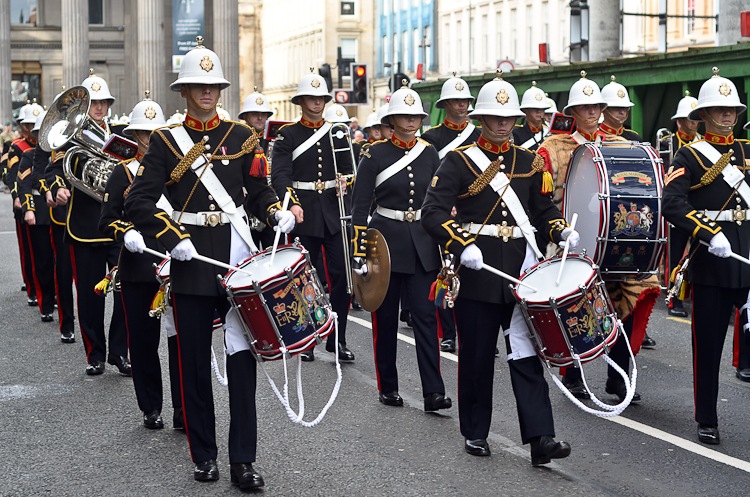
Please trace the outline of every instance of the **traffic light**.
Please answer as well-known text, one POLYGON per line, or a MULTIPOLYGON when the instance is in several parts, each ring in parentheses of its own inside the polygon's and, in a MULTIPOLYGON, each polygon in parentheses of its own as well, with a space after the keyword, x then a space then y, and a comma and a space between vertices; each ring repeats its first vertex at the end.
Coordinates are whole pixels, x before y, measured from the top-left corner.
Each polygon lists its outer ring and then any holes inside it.
POLYGON ((328 87, 328 89, 330 92, 333 88, 331 69, 330 63, 323 63, 319 68, 319 74, 325 81, 328 87))
POLYGON ((351 70, 352 92, 352 98, 350 104, 359 105, 369 105, 368 90, 369 86, 368 81, 368 68, 366 63, 351 63, 351 70))

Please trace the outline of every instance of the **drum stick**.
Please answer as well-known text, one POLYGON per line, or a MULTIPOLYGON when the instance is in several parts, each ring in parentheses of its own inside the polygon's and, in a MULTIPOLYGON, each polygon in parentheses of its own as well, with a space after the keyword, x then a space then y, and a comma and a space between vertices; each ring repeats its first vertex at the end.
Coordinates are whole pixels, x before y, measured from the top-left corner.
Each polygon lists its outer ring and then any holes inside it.
MULTIPOLYGON (((741 256, 735 253, 731 252, 730 253, 729 257, 737 260, 746 264, 750 265, 750 259, 741 256)), ((710 248, 710 244, 706 242, 701 240, 701 242, 700 243, 710 248)))
MULTIPOLYGON (((251 272, 232 265, 228 264, 222 262, 199 254, 195 254, 192 258, 204 262, 233 271, 238 271, 246 274, 250 276, 253 276, 251 272)), ((145 246, 144 251, 145 252, 159 257, 172 259, 170 255, 153 250, 145 246)))
MULTIPOLYGON (((267 264, 269 267, 273 265, 274 260, 281 234, 281 230, 277 226, 271 257, 269 263, 267 264)), ((282 211, 286 211, 288 207, 290 200, 290 193, 288 190, 285 194, 282 207, 282 211)))
MULTIPOLYGON (((569 250, 569 244, 567 240, 563 252, 562 260, 556 282, 556 285, 559 285, 563 271, 565 263, 569 250)), ((575 230, 575 226, 578 218, 578 214, 574 212, 570 225, 571 230, 575 230)))
POLYGON ((496 275, 528 288, 534 292, 537 292, 537 289, 499 270, 493 267, 483 263, 482 268, 496 275))

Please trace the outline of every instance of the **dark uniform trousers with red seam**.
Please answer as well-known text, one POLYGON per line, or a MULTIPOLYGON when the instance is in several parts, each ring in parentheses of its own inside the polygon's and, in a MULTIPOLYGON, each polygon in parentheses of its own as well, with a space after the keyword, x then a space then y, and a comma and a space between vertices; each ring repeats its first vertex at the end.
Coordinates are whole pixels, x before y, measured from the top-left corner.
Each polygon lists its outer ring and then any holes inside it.
MULTIPOLYGON (((186 429, 193 461, 198 463, 217 458, 214 408, 212 390, 211 347, 214 316, 216 309, 223 320, 230 307, 227 297, 180 294, 174 293, 172 297, 180 360, 180 376, 186 429)), ((229 457, 231 464, 255 462, 257 445, 256 386, 256 362, 250 350, 234 353, 226 358, 230 408, 229 457)))
MULTIPOLYGON (((459 296, 455 303, 456 319, 461 325, 458 330, 459 349, 458 362, 459 366, 458 387, 460 427, 462 435, 467 439, 486 439, 489 433, 492 414, 492 399, 495 368, 495 349, 499 331, 509 328, 515 303, 495 303, 481 302, 459 296)), ((536 437, 547 435, 554 437, 554 424, 548 386, 544 378, 543 366, 538 358, 534 357, 508 361, 512 386, 516 401, 523 444, 536 437)), ((508 354, 512 353, 510 342, 506 336, 506 349, 508 354)))
POLYGON ((33 269, 33 263, 31 253, 31 246, 25 222, 17 219, 16 222, 16 230, 19 247, 19 257, 21 264, 22 274, 23 280, 26 286, 26 293, 29 298, 36 298, 36 292, 33 269))
MULTIPOLYGON (((84 343, 89 364, 95 361, 105 361, 107 356, 107 346, 104 327, 105 309, 105 299, 95 293, 94 288, 104 277, 110 269, 117 265, 121 244, 117 243, 89 243, 71 242, 70 249, 74 280, 76 285, 79 322, 84 339, 84 343)), ((121 297, 114 298, 113 312, 109 328, 109 354, 119 356, 127 356, 127 335, 121 297)))
POLYGON ((744 331, 744 327, 748 322, 748 310, 739 312, 739 319, 736 320, 733 343, 733 366, 739 369, 750 369, 750 331, 744 331))
POLYGON ((65 226, 52 223, 50 226, 50 236, 54 253, 55 273, 55 280, 58 310, 59 329, 61 334, 74 331, 75 320, 74 313, 73 280, 73 273, 71 260, 70 245, 64 241, 66 230, 65 226))
POLYGON ((55 298, 54 263, 54 252, 52 248, 50 233, 47 225, 26 225, 27 236, 29 236, 31 256, 32 256, 34 280, 40 312, 43 314, 52 314, 54 310, 55 298))
POLYGON ((433 393, 445 394, 445 389, 440 370, 440 358, 435 309, 434 303, 428 299, 426 291, 436 279, 437 271, 425 271, 418 260, 413 274, 391 272, 389 287, 383 302, 373 316, 373 339, 379 391, 383 393, 398 391, 398 375, 396 366, 397 338, 399 314, 399 300, 402 288, 410 296, 411 312, 418 364, 424 397, 433 393))

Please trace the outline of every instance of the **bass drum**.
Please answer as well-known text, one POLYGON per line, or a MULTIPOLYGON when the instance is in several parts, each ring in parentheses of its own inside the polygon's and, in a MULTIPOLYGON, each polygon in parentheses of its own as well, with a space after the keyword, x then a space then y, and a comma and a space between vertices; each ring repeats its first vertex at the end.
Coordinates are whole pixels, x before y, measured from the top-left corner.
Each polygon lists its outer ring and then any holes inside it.
POLYGON ((563 198, 563 212, 566 219, 570 219, 575 212, 580 218, 576 228, 581 237, 578 250, 586 250, 586 254, 600 267, 602 278, 612 280, 656 274, 666 243, 665 222, 661 213, 661 203, 663 184, 661 162, 655 150, 648 144, 624 143, 605 143, 600 146, 590 143, 583 144, 574 151, 567 173, 563 198))

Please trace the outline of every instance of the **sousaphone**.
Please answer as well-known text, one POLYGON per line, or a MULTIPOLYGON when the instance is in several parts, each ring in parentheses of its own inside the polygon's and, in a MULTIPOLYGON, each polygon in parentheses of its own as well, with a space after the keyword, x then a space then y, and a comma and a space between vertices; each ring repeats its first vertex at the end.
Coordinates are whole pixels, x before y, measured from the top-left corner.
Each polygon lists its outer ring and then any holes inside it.
POLYGON ((366 235, 366 261, 367 271, 364 275, 352 274, 354 291, 358 301, 363 309, 369 312, 375 312, 381 305, 386 295, 389 286, 391 269, 389 249, 385 238, 377 229, 369 228, 366 235))

